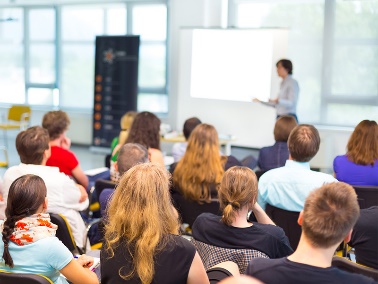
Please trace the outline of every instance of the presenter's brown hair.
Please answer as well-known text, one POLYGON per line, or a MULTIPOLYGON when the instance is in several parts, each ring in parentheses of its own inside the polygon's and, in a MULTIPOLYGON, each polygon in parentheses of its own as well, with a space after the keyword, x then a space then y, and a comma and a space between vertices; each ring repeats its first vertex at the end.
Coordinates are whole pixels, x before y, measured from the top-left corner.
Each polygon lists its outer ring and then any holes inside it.
POLYGON ((39 126, 35 126, 27 129, 19 133, 16 138, 16 148, 19 155, 22 163, 27 164, 41 165, 43 158, 44 152, 49 149, 49 135, 46 129, 39 126))
POLYGON ((368 120, 363 120, 356 126, 348 142, 347 147, 347 153, 348 159, 357 164, 362 165, 373 165, 378 159, 378 125, 376 121, 368 120))
POLYGON ((320 143, 320 138, 318 130, 314 126, 306 124, 302 124, 295 127, 292 131, 289 136, 288 143, 289 152, 292 159, 298 162, 307 162, 311 160, 315 156, 319 149, 320 143))
POLYGON ((310 193, 306 199, 303 212, 303 217, 302 228, 303 232, 307 238, 314 246, 322 248, 327 248, 340 243, 354 226, 359 216, 360 212, 359 206, 357 200, 357 196, 352 186, 342 182, 336 182, 323 185, 323 186, 318 189, 310 193))
POLYGON ((276 66, 277 68, 280 63, 281 65, 288 73, 288 74, 292 75, 293 73, 293 65, 291 61, 287 59, 283 59, 279 60, 276 64, 276 66))
POLYGON ((287 115, 283 116, 280 116, 277 120, 275 124, 274 131, 274 135, 275 141, 280 142, 287 142, 288 139, 291 132, 297 125, 296 119, 292 116, 287 115))

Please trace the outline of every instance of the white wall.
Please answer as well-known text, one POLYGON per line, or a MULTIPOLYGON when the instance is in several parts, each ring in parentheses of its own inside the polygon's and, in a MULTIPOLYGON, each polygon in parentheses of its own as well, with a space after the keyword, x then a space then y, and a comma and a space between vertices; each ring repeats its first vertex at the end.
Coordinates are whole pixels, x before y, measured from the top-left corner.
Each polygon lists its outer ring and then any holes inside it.
MULTIPOLYGON (((171 0, 169 7, 169 92, 169 114, 161 121, 171 124, 174 129, 181 129, 185 117, 191 116, 196 109, 206 107, 201 103, 189 104, 184 100, 179 107, 178 100, 180 98, 179 89, 179 78, 178 74, 179 70, 179 32, 181 28, 188 27, 217 27, 221 26, 221 20, 222 10, 226 7, 221 7, 222 0, 171 0)), ((240 122, 243 122, 245 131, 252 135, 257 145, 266 146, 261 144, 261 141, 269 142, 273 142, 274 110, 268 108, 263 106, 258 106, 251 104, 233 102, 229 102, 231 107, 239 109, 240 122)), ((323 168, 331 168, 333 159, 335 155, 344 153, 346 145, 351 129, 318 128, 321 134, 322 142, 319 153, 312 161, 312 166, 323 168)), ((82 113, 67 111, 71 119, 71 126, 68 134, 71 138, 73 143, 77 143, 90 145, 92 138, 92 115, 89 113, 82 113)), ((205 121, 215 125, 220 133, 229 134, 233 134, 232 130, 235 126, 228 117, 227 111, 219 111, 218 102, 213 101, 207 105, 209 116, 200 117, 205 121)), ((32 117, 32 124, 40 124, 43 115, 46 111, 33 110, 32 117)), ((245 145, 240 141, 248 141, 244 136, 240 136, 239 145, 245 145)), ((6 113, 6 108, 0 108, 0 111, 6 113)))

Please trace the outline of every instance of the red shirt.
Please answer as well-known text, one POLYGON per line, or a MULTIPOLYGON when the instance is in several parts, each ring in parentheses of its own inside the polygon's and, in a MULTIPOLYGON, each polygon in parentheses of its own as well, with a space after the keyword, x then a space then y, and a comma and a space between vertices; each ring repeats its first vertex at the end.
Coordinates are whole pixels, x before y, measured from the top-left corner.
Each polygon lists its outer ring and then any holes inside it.
POLYGON ((57 146, 51 146, 51 155, 46 164, 47 166, 51 166, 58 167, 60 171, 61 172, 66 174, 67 175, 72 176, 72 170, 76 168, 78 166, 79 162, 74 153, 61 147, 57 146))

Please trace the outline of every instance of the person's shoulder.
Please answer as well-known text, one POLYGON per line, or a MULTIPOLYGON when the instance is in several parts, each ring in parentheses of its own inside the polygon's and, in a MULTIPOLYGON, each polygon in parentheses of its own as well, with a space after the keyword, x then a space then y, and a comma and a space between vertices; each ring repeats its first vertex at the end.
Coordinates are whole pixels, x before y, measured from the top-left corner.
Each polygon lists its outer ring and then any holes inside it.
POLYGON ((349 161, 346 155, 339 155, 334 158, 334 163, 344 163, 349 161))
POLYGON ((254 225, 257 229, 261 230, 270 235, 277 238, 280 238, 286 235, 284 231, 281 227, 269 224, 266 224, 254 223, 254 225))
POLYGON ((192 226, 193 231, 194 230, 199 227, 202 228, 207 228, 212 225, 215 221, 215 223, 219 223, 220 219, 220 217, 216 215, 211 213, 205 212, 206 213, 202 213, 197 217, 192 226))
POLYGON ((276 267, 280 265, 285 265, 284 262, 285 258, 274 259, 264 258, 255 258, 250 261, 250 262, 247 268, 246 273, 247 275, 251 275, 253 276, 254 274, 264 270, 269 270, 269 268, 276 267))
POLYGON ((173 246, 174 249, 179 251, 190 252, 195 253, 196 250, 195 247, 190 241, 179 235, 177 235, 171 234, 170 236, 169 234, 168 244, 169 246, 173 246))
POLYGON ((339 269, 338 270, 337 268, 333 270, 334 278, 336 280, 340 283, 349 283, 368 284, 372 284, 377 283, 375 280, 371 278, 361 274, 355 273, 350 272, 339 269))
POLYGON ((323 182, 327 183, 338 182, 338 181, 333 175, 326 173, 314 171, 311 171, 315 178, 316 177, 320 182, 325 183, 323 182))
POLYGON ((279 174, 283 172, 287 170, 286 169, 284 165, 283 167, 281 167, 273 169, 267 171, 261 176, 259 180, 259 185, 260 183, 261 182, 267 182, 272 180, 279 174))

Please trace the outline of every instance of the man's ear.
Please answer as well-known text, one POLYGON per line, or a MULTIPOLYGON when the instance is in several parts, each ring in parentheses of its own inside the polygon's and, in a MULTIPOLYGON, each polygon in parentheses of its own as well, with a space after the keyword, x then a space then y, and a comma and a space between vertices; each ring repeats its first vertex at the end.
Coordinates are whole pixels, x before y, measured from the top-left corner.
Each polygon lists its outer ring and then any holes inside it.
POLYGON ((116 162, 118 161, 114 162, 114 167, 117 172, 118 172, 118 162, 116 162))
POLYGON ((348 243, 351 239, 351 237, 353 230, 352 228, 345 237, 344 240, 345 243, 348 243))
POLYGON ((297 222, 300 226, 302 226, 303 218, 303 209, 299 214, 299 216, 297 222))

